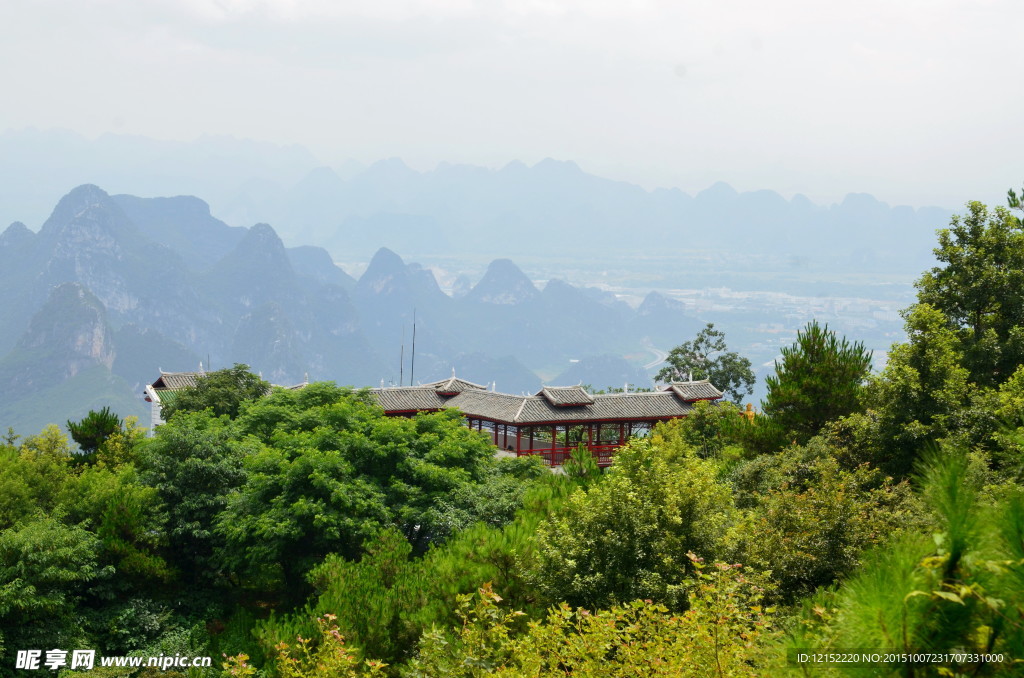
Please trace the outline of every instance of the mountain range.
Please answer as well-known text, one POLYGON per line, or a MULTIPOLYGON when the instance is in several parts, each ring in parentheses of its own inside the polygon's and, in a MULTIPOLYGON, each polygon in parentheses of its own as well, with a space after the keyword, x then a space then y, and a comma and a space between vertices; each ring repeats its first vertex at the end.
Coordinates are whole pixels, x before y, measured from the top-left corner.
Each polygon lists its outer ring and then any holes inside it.
POLYGON ((0 221, 39 219, 68 186, 89 181, 135 195, 191 194, 204 196, 223 220, 234 225, 272 223, 285 244, 324 246, 336 261, 366 261, 381 245, 414 257, 429 255, 520 258, 543 256, 554 258, 663 254, 700 250, 779 258, 783 261, 813 260, 827 271, 917 273, 930 264, 935 229, 948 224, 950 211, 934 207, 890 206, 864 193, 852 193, 833 205, 820 205, 799 194, 788 199, 770 190, 738 192, 723 182, 692 194, 673 188, 650 189, 589 174, 572 162, 546 159, 530 166, 516 160, 496 169, 443 162, 430 171, 415 171, 395 157, 365 166, 352 160, 329 168, 306 149, 221 137, 202 137, 192 142, 174 142, 108 134, 91 141, 70 132, 25 130, 0 134, 0 221))
POLYGON ((159 372, 223 367, 241 361, 274 383, 291 384, 308 378, 361 386, 438 379, 456 370, 459 376, 515 393, 539 389, 542 375, 557 383, 560 371, 569 370, 565 378, 605 387, 642 379, 645 373, 621 356, 638 351, 642 336, 664 342, 693 334, 699 321, 654 292, 635 310, 609 293, 550 280, 540 290, 510 259, 495 259, 481 279, 457 296, 443 293, 430 269, 405 261, 389 248, 378 249, 357 281, 336 265, 326 250, 313 246, 286 247, 272 226, 232 227, 212 216, 208 205, 195 197, 151 198, 108 194, 95 185, 81 185, 62 198, 37 233, 17 221, 0 234, 0 290, 6 319, 0 328, 0 425, 31 432, 50 422, 65 422, 107 403, 122 414, 143 414, 142 390, 159 372))

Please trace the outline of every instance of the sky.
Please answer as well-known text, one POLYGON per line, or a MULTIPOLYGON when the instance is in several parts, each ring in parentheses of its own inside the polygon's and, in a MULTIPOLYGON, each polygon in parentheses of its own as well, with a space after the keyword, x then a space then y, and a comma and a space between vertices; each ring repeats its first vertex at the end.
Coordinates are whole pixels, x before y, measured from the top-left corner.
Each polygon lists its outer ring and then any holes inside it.
POLYGON ((866 192, 893 204, 959 206, 971 198, 1002 203, 1007 188, 1024 184, 1021 113, 1024 109, 1024 55, 1019 38, 1024 6, 1019 0, 859 0, 855 2, 714 0, 3 0, 0 4, 0 130, 62 128, 92 137, 111 132, 185 141, 210 133, 307 147, 327 165, 399 157, 421 171, 443 161, 499 167, 516 158, 530 164, 546 157, 574 161, 589 172, 646 186, 675 186, 694 193, 722 179, 740 190, 770 189, 827 203, 851 192, 866 192))

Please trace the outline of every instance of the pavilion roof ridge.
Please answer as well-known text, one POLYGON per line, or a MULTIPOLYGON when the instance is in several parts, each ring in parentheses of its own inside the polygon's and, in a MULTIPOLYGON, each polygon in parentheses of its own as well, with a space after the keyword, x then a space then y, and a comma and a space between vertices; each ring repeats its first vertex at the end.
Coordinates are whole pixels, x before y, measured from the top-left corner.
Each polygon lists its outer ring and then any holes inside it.
POLYGON ((709 379, 684 382, 670 382, 664 391, 670 391, 674 393, 680 398, 687 401, 706 400, 716 400, 721 398, 724 394, 712 384, 709 379))
POLYGON ((576 386, 543 386, 541 390, 535 395, 545 397, 553 406, 585 406, 593 404, 594 400, 594 396, 588 393, 580 384, 576 386))
POLYGON ((398 390, 400 389, 405 390, 409 389, 426 390, 435 390, 434 385, 432 384, 418 384, 416 385, 395 385, 379 387, 374 387, 369 389, 370 391, 385 390, 398 390))
POLYGON ((661 390, 645 391, 638 391, 620 392, 612 393, 594 394, 594 398, 613 398, 644 396, 649 397, 653 396, 658 397, 663 397, 667 390, 666 388, 661 390))
POLYGON ((526 404, 526 397, 523 397, 519 407, 515 415, 514 416, 513 421, 518 422, 521 416, 523 409, 526 404))

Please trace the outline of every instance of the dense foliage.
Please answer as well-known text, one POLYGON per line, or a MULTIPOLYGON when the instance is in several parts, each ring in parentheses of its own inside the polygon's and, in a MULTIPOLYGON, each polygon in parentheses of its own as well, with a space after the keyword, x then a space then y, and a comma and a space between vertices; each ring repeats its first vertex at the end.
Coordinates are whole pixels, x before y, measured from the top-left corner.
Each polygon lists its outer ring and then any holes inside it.
POLYGON ((776 364, 776 373, 766 378, 768 392, 763 411, 785 438, 804 444, 828 422, 851 413, 858 408, 860 389, 870 370, 871 355, 860 342, 852 343, 814 321, 798 332, 794 346, 782 348, 782 360, 776 364))
POLYGON ((162 406, 162 416, 167 421, 178 411, 197 412, 210 408, 216 415, 236 416, 242 403, 257 398, 269 392, 270 384, 250 372, 247 365, 236 363, 233 367, 207 373, 198 377, 194 386, 173 392, 173 398, 168 397, 162 406))
POLYGON ((696 553, 705 558, 719 558, 725 555, 724 537, 734 518, 729 487, 717 480, 714 462, 699 459, 691 451, 638 441, 619 451, 605 481, 573 494, 557 514, 540 526, 536 539, 536 555, 530 575, 538 591, 551 603, 564 602, 593 609, 645 598, 661 600, 676 610, 686 606, 685 582, 692 571, 687 553, 696 553))
MULTIPOLYGON (((217 657, 225 676, 294 678, 348 676, 768 676, 800 668, 794 675, 1020 675, 1024 651, 1024 362, 1014 343, 1024 334, 1012 294, 1024 257, 1017 217, 973 204, 940 238, 939 265, 921 279, 919 302, 906 311, 907 342, 893 346, 885 370, 870 376, 864 347, 811 322, 778 362, 763 411, 751 419, 732 405, 697 404, 688 418, 659 425, 650 436, 629 442, 602 473, 584 448, 556 475, 532 458, 497 459, 486 437, 464 428, 457 412, 388 419, 367 394, 323 383, 273 392, 241 366, 213 374, 175 400, 152 438, 107 410, 68 424, 79 451, 55 425, 24 439, 9 431, 0 453, 0 675, 11 675, 18 650, 95 648, 100 656, 205 655, 217 657), (798 652, 874 648, 909 653, 996 653, 1004 660, 984 662, 947 656, 931 661, 796 666, 798 652), (989 283, 974 285, 974 270, 989 283)), ((720 337, 710 326, 674 358, 712 360, 720 337)), ((96 675, 129 675, 129 670, 100 669, 96 675)), ((702 377, 691 363, 673 366, 702 377)))
POLYGON ((1020 292, 1024 284, 1024 225, 1005 208, 997 207, 992 211, 980 202, 970 202, 965 216, 954 216, 950 228, 939 230, 939 246, 934 251, 940 265, 925 273, 917 283, 920 303, 931 305, 945 317, 947 325, 955 331, 963 346, 964 364, 974 382, 988 386, 996 385, 1007 378, 1024 360, 1024 296, 1020 292))

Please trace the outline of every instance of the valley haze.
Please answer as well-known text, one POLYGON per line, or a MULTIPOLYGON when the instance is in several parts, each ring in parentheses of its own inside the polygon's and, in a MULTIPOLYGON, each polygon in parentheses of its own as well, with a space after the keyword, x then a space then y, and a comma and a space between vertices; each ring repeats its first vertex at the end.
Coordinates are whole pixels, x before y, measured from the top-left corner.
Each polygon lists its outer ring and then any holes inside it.
MULTIPOLYGON (((0 423, 25 432, 84 415, 90 409, 111 403, 121 414, 143 414, 142 388, 162 370, 176 371, 246 362, 271 382, 288 385, 310 378, 366 387, 409 380, 413 312, 417 320, 416 382, 442 378, 450 373, 512 393, 534 392, 543 384, 589 384, 595 388, 648 387, 664 353, 712 321, 763 377, 803 323, 815 318, 874 349, 879 366, 889 345, 903 336, 899 310, 910 303, 915 275, 930 264, 934 230, 948 222, 948 210, 889 206, 865 194, 851 194, 838 204, 822 207, 799 195, 787 200, 772 191, 738 192, 722 182, 692 196, 679 190, 649 190, 586 173, 572 162, 511 163, 500 169, 446 164, 422 173, 395 159, 343 169, 301 166, 311 159, 297 150, 224 139, 170 146, 148 140, 124 140, 139 162, 132 173, 120 170, 113 158, 101 174, 118 186, 205 185, 234 222, 257 226, 232 226, 199 197, 139 197, 84 184, 62 196, 37 232, 16 221, 0 237, 0 287, 8 300, 8 321, 0 331, 0 423), (276 169, 278 182, 251 179, 252 166, 276 169), (217 156, 234 174, 202 170, 205 158, 217 156)), ((4 209, 33 215, 49 184, 36 180, 33 192, 8 189, 4 209)), ((101 154, 111 138, 85 144, 101 154)), ((57 146, 76 137, 56 134, 57 146)), ((750 401, 764 396, 761 383, 750 401)))

